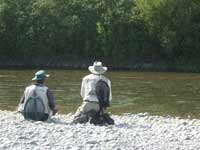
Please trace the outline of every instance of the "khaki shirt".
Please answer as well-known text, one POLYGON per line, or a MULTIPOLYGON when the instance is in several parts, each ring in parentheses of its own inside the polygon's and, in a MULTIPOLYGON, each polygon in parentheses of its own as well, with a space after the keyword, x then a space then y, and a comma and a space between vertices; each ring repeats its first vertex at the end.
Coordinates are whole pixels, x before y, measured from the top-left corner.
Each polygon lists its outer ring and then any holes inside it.
POLYGON ((105 76, 101 75, 100 75, 91 74, 86 76, 82 79, 81 91, 80 93, 84 101, 86 100, 94 102, 98 102, 98 99, 96 95, 95 88, 96 83, 100 80, 101 80, 105 81, 108 85, 110 89, 110 92, 109 101, 113 100, 112 99, 111 85, 111 81, 107 78, 105 76))

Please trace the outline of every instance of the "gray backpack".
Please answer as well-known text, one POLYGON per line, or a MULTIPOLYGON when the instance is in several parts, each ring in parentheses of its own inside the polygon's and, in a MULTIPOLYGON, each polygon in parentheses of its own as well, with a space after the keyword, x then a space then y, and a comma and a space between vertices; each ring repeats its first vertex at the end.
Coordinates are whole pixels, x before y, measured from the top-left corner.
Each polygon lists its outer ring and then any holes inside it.
POLYGON ((24 109, 24 110, 23 114, 25 119, 30 120, 40 121, 44 121, 48 119, 48 114, 45 114, 45 106, 42 99, 36 95, 36 93, 34 90, 33 96, 29 97, 25 104, 24 109))

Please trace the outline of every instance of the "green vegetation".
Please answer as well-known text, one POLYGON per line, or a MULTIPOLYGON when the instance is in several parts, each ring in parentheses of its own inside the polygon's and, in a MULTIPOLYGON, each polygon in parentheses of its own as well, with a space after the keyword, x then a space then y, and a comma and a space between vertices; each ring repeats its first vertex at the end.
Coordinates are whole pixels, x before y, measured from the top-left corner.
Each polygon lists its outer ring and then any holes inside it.
POLYGON ((11 63, 25 65, 47 65, 55 64, 55 67, 64 64, 86 64, 92 60, 99 59, 105 62, 111 66, 122 68, 127 65, 133 69, 147 64, 151 64, 150 68, 166 68, 173 68, 174 65, 183 70, 200 71, 200 0, 0 0, 0 64, 11 63))

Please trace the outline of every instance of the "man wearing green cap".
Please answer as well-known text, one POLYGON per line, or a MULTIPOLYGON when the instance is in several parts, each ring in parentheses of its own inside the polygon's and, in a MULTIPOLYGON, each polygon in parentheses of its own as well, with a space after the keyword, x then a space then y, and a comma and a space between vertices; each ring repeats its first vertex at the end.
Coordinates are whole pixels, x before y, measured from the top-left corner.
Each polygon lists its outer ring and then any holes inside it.
POLYGON ((44 85, 44 82, 49 75, 43 70, 40 70, 35 73, 35 77, 32 80, 36 81, 36 83, 27 87, 26 88, 22 97, 20 101, 20 108, 17 109, 24 115, 24 118, 30 120, 43 121, 47 120, 51 115, 55 115, 57 111, 55 104, 53 95, 49 88, 44 85))

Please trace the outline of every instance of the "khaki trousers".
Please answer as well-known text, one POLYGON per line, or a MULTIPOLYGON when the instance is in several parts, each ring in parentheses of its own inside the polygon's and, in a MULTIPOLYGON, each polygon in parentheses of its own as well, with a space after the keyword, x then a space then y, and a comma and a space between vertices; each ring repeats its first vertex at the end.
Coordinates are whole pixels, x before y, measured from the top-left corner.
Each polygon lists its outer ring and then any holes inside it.
POLYGON ((90 102, 86 101, 85 100, 82 104, 77 110, 74 116, 73 123, 83 123, 88 121, 88 119, 87 121, 88 117, 87 113, 91 111, 95 111, 98 112, 100 108, 99 107, 99 103, 90 102))

